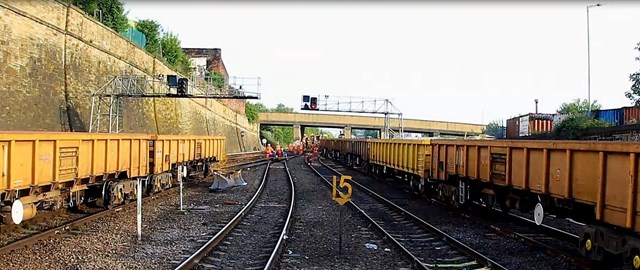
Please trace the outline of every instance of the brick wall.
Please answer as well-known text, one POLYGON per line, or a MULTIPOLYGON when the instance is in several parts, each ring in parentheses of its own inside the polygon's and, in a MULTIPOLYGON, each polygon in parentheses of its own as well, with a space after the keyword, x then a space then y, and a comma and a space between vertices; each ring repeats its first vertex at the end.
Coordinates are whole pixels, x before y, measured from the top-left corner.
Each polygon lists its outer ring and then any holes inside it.
MULTIPOLYGON (((0 130, 43 130, 56 131, 65 130, 86 131, 89 127, 91 103, 90 94, 107 83, 113 76, 125 73, 154 76, 158 74, 176 74, 162 62, 113 31, 85 15, 83 11, 56 0, 24 1, 0 0, 0 115, 4 121, 0 130)), ((206 134, 227 136, 227 149, 232 152, 240 151, 242 146, 249 150, 259 146, 258 126, 249 124, 245 116, 214 100, 164 99, 126 99, 123 105, 124 131, 169 134, 206 134), (241 131, 246 133, 243 142, 238 138, 241 131)))
MULTIPOLYGON (((221 74, 225 77, 225 81, 228 83, 229 79, 229 75, 221 55, 221 49, 217 48, 182 48, 188 56, 192 58, 197 58, 202 57, 206 58, 206 69, 209 71, 213 71, 217 72, 221 74)), ((245 115, 245 100, 227 99, 220 99, 219 101, 233 110, 242 114, 245 115)))
POLYGON ((245 110, 245 100, 235 99, 220 99, 219 101, 227 106, 233 110, 244 115, 246 115, 245 110))

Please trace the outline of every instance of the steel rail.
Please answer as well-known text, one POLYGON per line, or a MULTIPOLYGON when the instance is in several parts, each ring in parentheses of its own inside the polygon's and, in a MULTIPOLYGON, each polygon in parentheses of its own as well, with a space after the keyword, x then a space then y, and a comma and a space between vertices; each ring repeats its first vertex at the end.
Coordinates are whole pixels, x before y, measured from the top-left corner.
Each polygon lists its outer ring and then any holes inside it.
MULTIPOLYGON (((15 241, 0 247, 0 254, 6 254, 12 251, 20 249, 33 244, 41 240, 56 236, 60 232, 65 231, 67 227, 71 228, 79 226, 120 211, 138 206, 132 201, 123 205, 119 205, 110 209, 106 209, 72 221, 66 222, 60 225, 15 241)), ((153 200, 172 194, 178 191, 179 187, 175 186, 158 193, 147 196, 142 199, 143 203, 153 200)), ((256 163, 247 164, 244 168, 262 165, 262 162, 254 162, 256 163)))
POLYGON ((198 262, 207 256, 208 253, 223 240, 226 235, 232 231, 242 219, 247 212, 254 206, 262 192, 266 183, 271 162, 269 162, 266 168, 259 187, 258 189, 247 205, 245 205, 235 217, 229 222, 214 236, 194 253, 174 269, 177 270, 191 269, 197 266, 198 262))
MULTIPOLYGON (((479 261, 479 262, 492 269, 502 269, 506 270, 507 268, 503 266, 472 248, 459 241, 453 237, 437 228, 431 224, 416 216, 412 213, 406 210, 355 181, 350 181, 363 190, 371 196, 399 211, 405 215, 410 217, 416 221, 426 229, 440 236, 444 237, 446 242, 455 247, 469 256, 479 261)), ((341 176, 343 174, 323 162, 319 157, 318 162, 323 166, 341 176)), ((400 245, 402 244, 398 243, 396 244, 400 245)), ((361 210, 356 206, 357 209, 361 210)), ((411 256, 415 258, 412 254, 411 256)))
MULTIPOLYGON (((265 187, 269 173, 271 161, 267 161, 267 165, 260 186, 252 198, 246 206, 242 208, 240 212, 215 235, 206 243, 188 258, 183 261, 175 270, 193 269, 203 259, 219 244, 223 241, 226 237, 242 220, 247 213, 252 210, 265 187)), ((291 197, 289 210, 285 224, 277 242, 266 264, 264 269, 271 269, 277 260, 282 249, 284 239, 289 229, 290 223, 294 208, 295 194, 294 184, 286 161, 284 161, 285 167, 291 187, 291 197)), ((262 164, 260 161, 256 163, 262 164)))
POLYGON ((287 163, 288 162, 284 161, 285 167, 291 187, 291 195, 290 206, 287 218, 286 219, 284 227, 277 242, 275 247, 264 269, 271 269, 280 255, 282 248, 284 238, 289 229, 291 218, 294 210, 295 204, 295 188, 292 176, 291 176, 289 168, 287 163))
MULTIPOLYGON (((134 203, 128 203, 109 209, 104 210, 63 224, 59 226, 46 230, 16 241, 1 247, 0 248, 0 254, 6 254, 12 251, 26 247, 44 239, 55 236, 60 232, 64 231, 68 228, 79 226, 88 223, 92 221, 126 209, 134 208, 138 205, 134 203)), ((177 191, 177 187, 173 187, 162 192, 145 197, 142 199, 143 203, 152 200, 157 199, 158 195, 163 196, 168 196, 170 192, 168 191, 177 191)))
MULTIPOLYGON (((414 267, 418 267, 420 269, 429 270, 421 261, 421 260, 414 255, 409 251, 397 240, 389 233, 385 230, 376 222, 354 203, 350 200, 348 203, 367 219, 372 225, 388 239, 397 247, 402 251, 402 253, 410 259, 414 265, 414 267)), ((327 184, 330 188, 332 185, 328 179, 324 178, 324 176, 312 166, 307 162, 308 167, 314 171, 315 173, 323 179, 325 184, 327 184)))

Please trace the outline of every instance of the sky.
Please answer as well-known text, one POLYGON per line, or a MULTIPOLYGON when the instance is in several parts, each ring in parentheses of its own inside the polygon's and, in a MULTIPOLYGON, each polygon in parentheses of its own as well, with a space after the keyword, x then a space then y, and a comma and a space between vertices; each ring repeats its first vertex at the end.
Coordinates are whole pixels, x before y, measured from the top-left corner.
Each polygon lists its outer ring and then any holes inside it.
MULTIPOLYGON (((280 103, 299 109, 302 95, 319 95, 388 98, 408 118, 484 124, 535 111, 534 99, 539 99, 538 110, 542 113, 554 113, 561 104, 577 98, 587 99, 587 27, 586 6, 597 2, 569 1, 506 2, 426 1, 349 1, 343 2, 295 1, 124 1, 130 19, 153 19, 160 23, 165 31, 177 33, 185 48, 221 48, 223 61, 231 77, 261 77, 261 102, 272 108, 280 103)), ((623 93, 630 88, 629 74, 640 70, 639 52, 634 49, 640 40, 640 3, 603 1, 601 7, 590 8, 591 80, 591 100, 597 100, 606 109, 631 105, 623 93)))

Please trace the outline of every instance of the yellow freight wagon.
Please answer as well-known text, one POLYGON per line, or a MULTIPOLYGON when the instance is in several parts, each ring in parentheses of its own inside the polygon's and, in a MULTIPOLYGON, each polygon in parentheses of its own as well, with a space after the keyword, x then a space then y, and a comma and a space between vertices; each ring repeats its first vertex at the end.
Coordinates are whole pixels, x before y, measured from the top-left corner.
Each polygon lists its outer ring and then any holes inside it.
MULTIPOLYGON (((640 188, 638 158, 640 151, 640 144, 635 142, 589 141, 512 141, 505 140, 487 141, 468 141, 432 140, 435 161, 432 166, 433 178, 443 181, 453 176, 463 182, 469 190, 464 193, 481 191, 488 201, 497 201, 505 209, 516 208, 524 212, 534 210, 535 216, 542 218, 544 212, 551 212, 567 214, 575 219, 586 221, 594 219, 608 226, 616 227, 622 231, 611 230, 601 226, 591 225, 584 226, 581 235, 581 253, 600 260, 605 252, 619 255, 624 254, 626 261, 640 259, 640 241, 629 234, 620 233, 626 231, 635 234, 640 233, 639 211, 640 203, 637 192, 640 188)), ((454 190, 452 194, 460 194, 460 190, 454 190)), ((451 185, 457 188, 464 185, 451 185)))
POLYGON ((429 176, 429 171, 431 167, 431 153, 430 140, 414 140, 392 139, 376 139, 372 140, 368 140, 369 144, 369 161, 372 165, 373 174, 393 174, 394 176, 399 177, 409 182, 412 187, 423 190, 425 178, 429 176), (394 172, 389 173, 389 169, 394 172))
POLYGON ((148 175, 148 144, 151 136, 143 134, 111 134, 66 132, 0 132, 0 195, 4 203, 12 205, 12 218, 16 223, 31 218, 36 214, 35 203, 40 203, 46 208, 58 209, 66 203, 72 206, 81 202, 88 187, 109 178, 128 178, 148 175))
POLYGON ((321 140, 320 145, 322 153, 334 159, 340 160, 348 165, 364 166, 368 158, 368 140, 364 139, 348 139, 339 138, 335 139, 325 139, 321 140))
POLYGON ((153 138, 153 155, 152 162, 154 165, 153 173, 161 173, 172 169, 178 164, 185 164, 201 160, 219 161, 226 158, 225 143, 225 136, 185 135, 155 135, 153 138))

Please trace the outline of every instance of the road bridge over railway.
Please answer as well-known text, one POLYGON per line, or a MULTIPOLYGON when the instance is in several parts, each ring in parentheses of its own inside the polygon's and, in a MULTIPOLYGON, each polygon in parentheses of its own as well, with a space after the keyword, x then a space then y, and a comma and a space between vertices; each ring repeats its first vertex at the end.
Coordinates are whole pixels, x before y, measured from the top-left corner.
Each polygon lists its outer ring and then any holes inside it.
MULTIPOLYGON (((259 119, 260 125, 289 126, 294 126, 294 139, 300 139, 306 127, 342 128, 346 137, 351 137, 351 129, 358 129, 378 130, 382 132, 384 128, 384 117, 359 116, 355 115, 331 114, 305 113, 292 113, 264 112, 259 114, 259 119)), ((414 119, 404 119, 403 124, 404 132, 424 133, 433 136, 442 135, 440 136, 449 135, 457 136, 470 135, 478 135, 486 125, 463 123, 414 119)), ((399 127, 398 119, 392 118, 389 126, 394 127, 399 127)))

